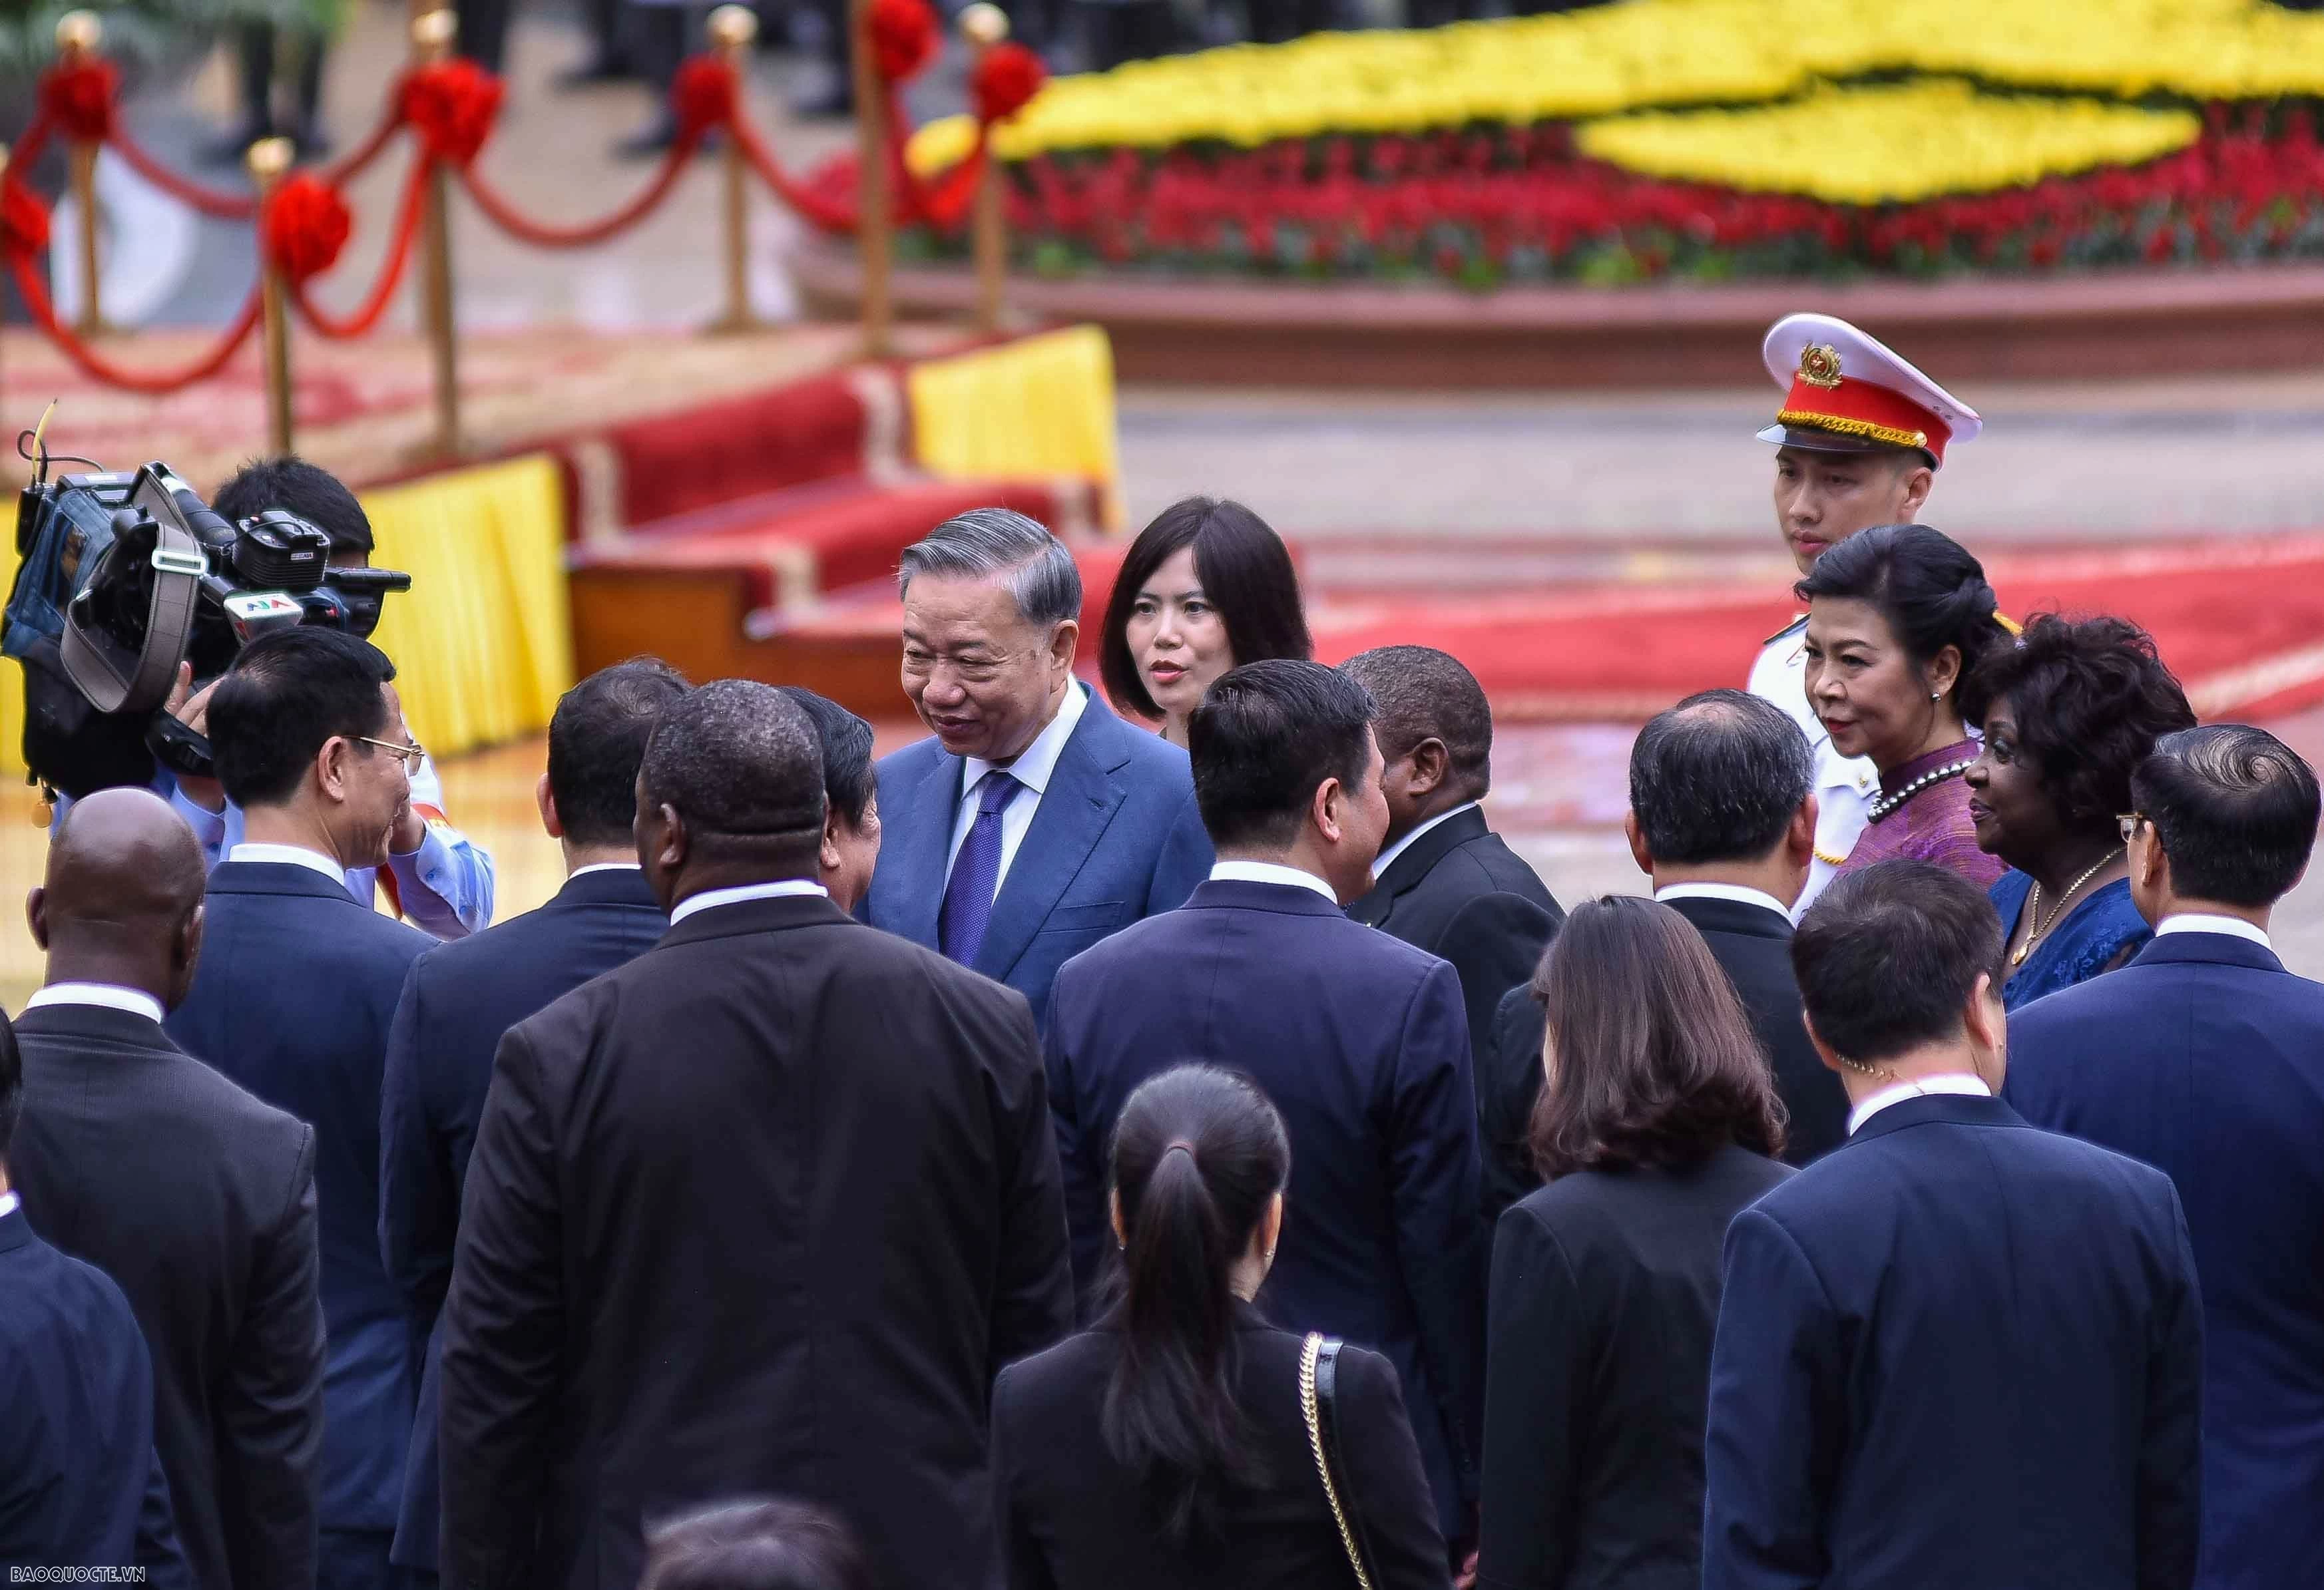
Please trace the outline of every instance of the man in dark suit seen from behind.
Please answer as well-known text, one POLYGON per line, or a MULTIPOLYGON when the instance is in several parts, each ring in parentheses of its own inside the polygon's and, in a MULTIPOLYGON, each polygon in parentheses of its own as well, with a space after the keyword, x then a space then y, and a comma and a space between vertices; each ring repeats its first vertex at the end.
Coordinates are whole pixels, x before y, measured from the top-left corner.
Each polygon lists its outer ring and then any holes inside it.
POLYGON ((1189 1060, 1222 1065, 1250 1076, 1282 1113, 1291 1138, 1292 1171, 1279 1255, 1259 1302, 1285 1329, 1323 1331, 1382 1353, 1396 1364, 1445 1539, 1463 1555, 1475 1530, 1476 1449, 1480 1436, 1485 1230, 1479 1215, 1476 1109, 1459 981, 1446 962, 1348 919, 1341 904, 1364 892, 1388 817, 1370 694, 1355 678, 1314 663, 1269 659, 1232 669, 1213 685, 1188 724, 1201 813, 1220 859, 1184 907, 1136 924, 1069 961, 1058 977, 1046 1052, 1079 1285, 1089 1304, 1115 1242, 1106 1209, 1108 1143, 1127 1097, 1149 1076, 1189 1060))
POLYGON ((314 1126, 322 1307, 327 1336, 317 1577, 336 1590, 367 1590, 396 1582, 390 1560, 424 1340, 383 1262, 379 1239, 381 1101, 388 1035, 410 966, 438 941, 376 912, 348 891, 347 871, 382 864, 411 799, 408 768, 422 754, 405 727, 389 660, 370 644, 337 630, 304 625, 253 640, 213 690, 206 724, 224 793, 244 812, 244 837, 209 874, 204 953, 187 997, 165 1024, 171 1039, 260 1098, 314 1126))
POLYGON ((565 693, 551 719, 545 770, 535 791, 543 827, 559 844, 568 878, 556 896, 538 909, 429 952, 412 965, 389 1038, 381 1117, 381 1240, 383 1261, 429 1341, 392 1559, 399 1567, 434 1571, 438 1528, 438 1392, 441 1307, 451 1273, 463 1186, 499 1043, 508 1030, 573 988, 642 953, 666 932, 668 920, 643 878, 632 833, 635 782, 647 739, 661 712, 689 688, 681 675, 659 661, 641 658, 599 671, 565 693))
POLYGON ((304 1590, 316 1583, 318 1457, 323 1426, 324 1321, 319 1300, 314 1131, 171 1043, 161 1023, 188 991, 203 947, 205 861, 195 837, 165 801, 143 789, 114 788, 76 801, 51 840, 44 885, 32 890, 28 909, 33 940, 47 952, 46 981, 16 1025, 24 1058, 25 1112, 9 1157, 11 1177, 40 1233, 64 1253, 101 1268, 126 1295, 152 1354, 153 1441, 167 1476, 178 1532, 197 1583, 209 1590, 304 1590))
POLYGON ((1564 913, 1537 876, 1489 825, 1480 804, 1489 789, 1492 723, 1489 704, 1479 683, 1465 666, 1445 652, 1414 645, 1366 650, 1340 666, 1370 690, 1379 707, 1374 728, 1383 760, 1389 823, 1370 889, 1349 906, 1349 914, 1451 963, 1460 979, 1473 1051, 1481 1066, 1495 1010, 1507 992, 1527 983, 1564 913))
POLYGON ((154 1394, 148 1352, 134 1315, 119 1288, 97 1268, 59 1253, 34 1232, 10 1182, 11 1138, 23 1107, 23 1071, 17 1044, 5 1016, 0 1016, 0 1562, 14 1581, 36 1570, 71 1583, 73 1568, 111 1568, 150 1584, 185 1586, 193 1584, 172 1527, 168 1486, 153 1443, 154 1394))
POLYGON ((2316 774, 2278 739, 2256 728, 2224 723, 2166 734, 2134 775, 2127 843, 2133 898, 2156 935, 2125 968, 2027 1004, 2009 1019, 2010 1064, 2005 1097, 2032 1122, 2126 1154, 2170 1175, 2184 1208, 2203 1296, 2206 1348, 2201 1590, 2261 1590, 2324 1582, 2324 985, 2286 971, 2268 934, 2272 911, 2308 869, 2320 817, 2316 774))
MULTIPOLYGON (((1626 834, 1635 861, 1652 880, 1653 895, 1694 925, 1739 993, 1789 1117, 1784 1160, 1802 1166, 1844 1141, 1849 1105, 1841 1082, 1820 1060, 1805 1032, 1791 957, 1792 908, 1812 867, 1816 813, 1812 755, 1795 722, 1779 708, 1741 691, 1720 688, 1692 696, 1649 720, 1632 745, 1626 834)), ((1528 985, 1504 997, 1478 1080, 1489 1211, 1494 1214, 1541 1183, 1526 1145, 1528 1123, 1543 1086, 1544 1009, 1528 985)))
POLYGON ((1001 1569, 986 1455, 989 1389, 1001 1366, 1060 1337, 1072 1320, 1065 1220, 1034 1028, 1022 996, 841 912, 817 877, 826 820, 822 753, 807 712, 770 686, 727 679, 669 706, 650 739, 638 784, 635 828, 647 880, 672 923, 655 949, 561 997, 503 1040, 473 1154, 443 1334, 441 1573, 447 1585, 631 1590, 640 1577, 647 1526, 692 1506, 743 1494, 782 1494, 832 1509, 864 1540, 879 1586, 992 1585, 1001 1569))
POLYGON ((1987 895, 1950 869, 1897 858, 1838 878, 1801 920, 1792 948, 1810 1034, 1851 1098, 1850 1139, 1738 1214, 1727 1231, 1707 1422, 1702 1590, 2077 1585, 2185 1590, 2195 1576, 2200 1506, 2202 1307, 2181 1205, 2167 1176, 2129 1159, 2030 1126, 1997 1096, 2006 1069, 2004 934, 1987 895))

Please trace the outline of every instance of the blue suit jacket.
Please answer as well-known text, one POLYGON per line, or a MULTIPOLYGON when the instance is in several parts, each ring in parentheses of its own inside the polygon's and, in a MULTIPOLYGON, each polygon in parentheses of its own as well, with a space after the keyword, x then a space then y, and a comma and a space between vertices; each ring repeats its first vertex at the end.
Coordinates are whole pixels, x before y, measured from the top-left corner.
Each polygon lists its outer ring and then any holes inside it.
POLYGON ((2084 1138, 2153 1165, 2172 1176, 2183 1206, 2201 1282, 2206 1326, 2203 1549, 2198 1582, 2208 1590, 2264 1590, 2324 1584, 2324 985, 2290 974, 2267 949, 2222 933, 2175 933, 2157 938, 2120 970, 2031 1003, 2012 1016, 2006 1097, 2033 1123, 2084 1138))
POLYGON ((2185 1590, 2195 1569, 2200 1504, 2200 1302, 2179 1203, 2166 1177, 2116 1154, 2030 1127, 2000 1100, 1932 1094, 1885 1107, 1844 1144, 1738 1214, 1726 1235, 1721 1310, 1712 1355, 1705 1469, 1702 1590, 1928 1590, 1940 1585, 1998 1590, 2185 1590))
POLYGON ((1050 1105, 1056 1122, 1077 1286, 1087 1306, 1112 1239, 1106 1205, 1109 1136, 1127 1097, 1147 1078, 1185 1062, 1209 1062, 1250 1074, 1284 1116, 1292 1147, 1292 1176, 1277 1261, 1259 1300, 1269 1319, 1286 1329, 1324 1331, 1383 1353, 1396 1365, 1447 1539, 1467 1537, 1481 1414, 1486 1229, 1480 1212, 1477 1118, 1462 988, 1451 965, 1348 917, 1316 893, 1294 886, 1214 881, 1203 883, 1185 906, 1134 925, 1071 960, 1058 975, 1046 1044, 1050 1105))
POLYGON ((388 1033, 410 963, 438 942, 355 901, 343 886, 298 864, 226 861, 210 873, 203 951, 189 995, 165 1024, 171 1039, 257 1096, 314 1126, 322 1307, 327 1335, 318 1521, 323 1530, 392 1531, 396 1522, 420 1365, 420 1334, 382 1262, 379 1240, 381 1098, 388 1033))
MULTIPOLYGON (((990 923, 973 968, 1026 995, 1038 1022, 1045 1021, 1051 983, 1065 960, 1135 921, 1178 906, 1209 871, 1213 851, 1196 810, 1187 756, 1157 735, 1122 722, 1093 694, 1061 753, 1035 816, 996 896, 990 923)), ((950 842, 963 793, 964 758, 946 752, 933 736, 890 754, 876 768, 882 841, 876 871, 860 914, 867 923, 932 949, 938 947, 937 923, 950 865, 950 842)))
POLYGON ((442 1305, 447 1290, 469 1159, 502 1036, 565 993, 653 948, 669 925, 640 870, 627 869, 575 876, 542 907, 430 951, 411 965, 389 1040, 381 1119, 379 1238, 384 1263, 429 1340, 392 1558, 397 1565, 433 1570, 437 1564, 440 1500, 438 1402, 442 1305))
POLYGON ((0 1217, 0 1567, 143 1567, 152 1585, 190 1585, 191 1578, 175 1537, 167 1486, 153 1444, 153 1388, 148 1351, 134 1316, 120 1290, 97 1269, 57 1252, 35 1236, 21 1209, 0 1217))

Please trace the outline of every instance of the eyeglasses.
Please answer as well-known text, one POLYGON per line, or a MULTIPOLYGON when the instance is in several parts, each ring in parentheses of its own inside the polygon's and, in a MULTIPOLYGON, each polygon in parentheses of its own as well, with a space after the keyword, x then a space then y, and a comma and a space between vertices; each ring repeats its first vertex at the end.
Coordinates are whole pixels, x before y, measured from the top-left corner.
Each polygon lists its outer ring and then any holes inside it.
POLYGON ((2135 840, 2140 825, 2150 820, 2141 814, 2134 813, 2117 815, 2117 824, 2119 836, 2126 846, 2135 840))
POLYGON ((399 744, 366 736, 355 736, 358 741, 382 749, 398 758, 403 764, 407 773, 414 769, 425 754, 423 748, 416 740, 407 744, 399 744))

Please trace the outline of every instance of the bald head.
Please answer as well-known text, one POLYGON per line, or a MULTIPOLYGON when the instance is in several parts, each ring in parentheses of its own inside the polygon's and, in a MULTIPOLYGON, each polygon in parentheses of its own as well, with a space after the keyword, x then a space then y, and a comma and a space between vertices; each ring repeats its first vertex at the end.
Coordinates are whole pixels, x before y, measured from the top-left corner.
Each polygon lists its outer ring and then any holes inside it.
POLYGON ((34 889, 27 905, 33 937, 49 954, 48 981, 95 981, 142 988, 171 1006, 183 994, 198 953, 206 870, 202 851, 187 824, 165 802, 145 789, 116 788, 97 792, 73 804, 51 840, 43 887, 34 889))

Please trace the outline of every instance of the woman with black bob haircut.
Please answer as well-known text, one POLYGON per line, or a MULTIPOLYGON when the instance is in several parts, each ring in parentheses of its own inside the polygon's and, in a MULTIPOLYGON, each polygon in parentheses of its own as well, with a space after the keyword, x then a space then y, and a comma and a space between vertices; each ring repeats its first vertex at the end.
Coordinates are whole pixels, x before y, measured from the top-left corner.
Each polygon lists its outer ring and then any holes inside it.
POLYGON ((2008 1009, 2126 963, 2153 935, 2132 899, 2122 820, 2134 809, 2130 778, 2161 737, 2197 721, 2181 685, 2159 660, 2152 639, 2127 620, 2107 616, 2077 620, 2043 614, 2028 624, 2019 645, 1993 652, 1969 677, 1963 703, 1984 724, 1984 749, 1964 777, 1978 844, 2011 868, 1989 890, 2008 935, 2007 979, 2001 993, 2008 1009))
POLYGON ((1723 1236, 1732 1216, 1794 1172, 1773 1157, 1783 1148, 1784 1113, 1767 1062, 1736 989, 1696 929, 1670 906, 1636 896, 1609 896, 1576 907, 1543 958, 1531 988, 1545 1010, 1545 1085, 1531 1126, 1536 1161, 1549 1182, 1510 1207, 1498 1221, 1489 1287, 1479 1582, 1536 1590, 1698 1585, 1710 1363, 1720 1303, 1723 1236))
MULTIPOLYGON (((1297 1590, 1353 1582, 1344 1543, 1315 1466, 1302 1401, 1303 1337, 1270 1328, 1253 1300, 1268 1270, 1281 1226, 1291 1156, 1280 1115, 1249 1079, 1212 1066, 1186 1065, 1148 1080, 1125 1104, 1113 1139, 1111 1212, 1122 1259, 1120 1293, 1096 1327, 1003 1371, 994 1386, 991 1468, 1011 1585, 1020 1590, 1297 1590)), ((1348 1346, 1337 1357, 1338 1497, 1351 1530, 1360 1533, 1375 1587, 1446 1590, 1450 1567, 1394 1368, 1382 1356, 1348 1346)))
POLYGON ((1101 673, 1109 696, 1118 709, 1161 723, 1165 739, 1185 748, 1187 721, 1211 684, 1231 668, 1248 662, 1283 658, 1311 660, 1313 649, 1293 563, 1284 543, 1259 516, 1238 502, 1191 496, 1161 511, 1135 538, 1124 558, 1109 600, 1100 646, 1101 673))
POLYGON ((1960 696, 1964 680, 1987 656, 2011 644, 2013 635, 1978 561, 1942 532, 1918 524, 1892 524, 1864 530, 1825 551, 1794 591, 1810 608, 1804 639, 1806 699, 1841 756, 1868 758, 1878 772, 1881 789, 1868 809, 1868 824, 1834 878, 1899 856, 1930 861, 1988 888, 2004 870, 1999 861, 1978 848, 1962 777, 1978 756, 1960 696))

